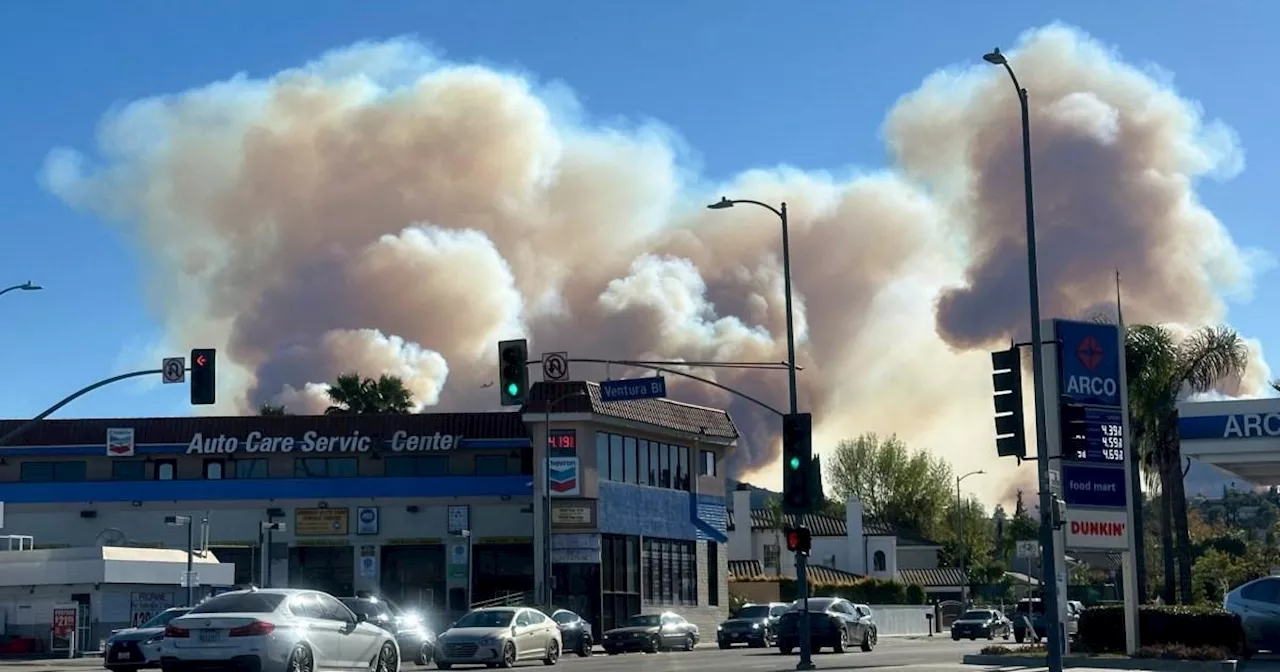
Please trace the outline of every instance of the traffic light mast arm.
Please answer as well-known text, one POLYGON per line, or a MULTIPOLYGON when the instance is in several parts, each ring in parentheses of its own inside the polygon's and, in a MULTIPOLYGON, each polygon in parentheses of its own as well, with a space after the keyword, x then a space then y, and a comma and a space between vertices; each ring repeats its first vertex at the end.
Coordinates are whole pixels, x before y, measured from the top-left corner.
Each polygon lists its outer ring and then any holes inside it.
POLYGON ((163 369, 149 369, 126 373, 98 381, 75 392, 61 400, 49 408, 0 437, 0 445, 5 445, 32 429, 46 418, 80 397, 95 390, 113 383, 132 378, 152 375, 163 374, 163 369))

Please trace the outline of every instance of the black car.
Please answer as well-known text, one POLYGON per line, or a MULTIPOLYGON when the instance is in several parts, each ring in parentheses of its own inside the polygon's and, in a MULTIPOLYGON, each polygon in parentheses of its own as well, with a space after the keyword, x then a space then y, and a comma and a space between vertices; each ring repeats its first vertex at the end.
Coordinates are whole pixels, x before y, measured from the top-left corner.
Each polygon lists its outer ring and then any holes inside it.
MULTIPOLYGON (((843 653, 851 646, 859 646, 864 652, 872 651, 877 642, 877 631, 870 608, 865 605, 855 605, 841 598, 819 597, 808 599, 811 651, 816 652, 825 647, 831 647, 835 653, 843 653)), ((796 601, 779 619, 776 628, 776 640, 779 651, 785 655, 790 654, 800 644, 800 622, 804 607, 804 601, 796 601)))
POLYGON ((748 604, 743 606, 727 620, 717 626, 717 641, 720 649, 726 649, 735 643, 744 643, 754 648, 771 646, 774 642, 777 619, 790 608, 786 603, 768 603, 766 604, 748 604))
POLYGON ((562 609, 552 612, 551 617, 560 629, 562 641, 561 649, 565 652, 573 652, 582 658, 592 655, 594 643, 592 637, 592 628, 591 624, 572 611, 562 609))
POLYGON ((953 640, 982 638, 992 640, 998 637, 1008 640, 1012 634, 1013 624, 1000 611, 992 609, 971 609, 960 616, 951 626, 951 635, 953 640))
POLYGON ((382 628, 395 636, 403 660, 411 660, 418 665, 428 665, 432 660, 437 636, 426 625, 420 615, 404 610, 389 600, 371 595, 362 594, 356 597, 344 597, 339 600, 358 616, 362 616, 369 622, 382 628))
POLYGON ((693 650, 699 640, 699 631, 696 625, 689 622, 677 614, 669 612, 658 615, 637 615, 629 618, 617 627, 603 633, 601 645, 609 655, 616 655, 623 652, 636 651, 651 653, 670 649, 693 650))

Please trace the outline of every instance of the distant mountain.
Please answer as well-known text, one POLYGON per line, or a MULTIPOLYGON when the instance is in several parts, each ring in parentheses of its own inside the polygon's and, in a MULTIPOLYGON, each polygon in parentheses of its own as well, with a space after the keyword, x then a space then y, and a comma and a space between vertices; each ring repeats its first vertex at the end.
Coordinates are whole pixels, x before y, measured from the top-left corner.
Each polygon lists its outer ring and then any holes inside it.
MULTIPOLYGON (((752 509, 760 509, 766 507, 768 500, 780 497, 781 493, 768 490, 745 482, 728 479, 726 483, 727 492, 732 493, 739 490, 747 490, 751 491, 751 496, 750 500, 752 509)), ((727 501, 727 509, 733 510, 733 496, 730 494, 727 501)))

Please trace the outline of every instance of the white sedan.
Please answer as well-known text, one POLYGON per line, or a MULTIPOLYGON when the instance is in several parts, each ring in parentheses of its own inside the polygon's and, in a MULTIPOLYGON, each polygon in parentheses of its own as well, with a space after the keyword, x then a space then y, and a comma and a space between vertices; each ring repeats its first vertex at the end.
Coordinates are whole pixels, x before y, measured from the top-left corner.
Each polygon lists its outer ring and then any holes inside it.
POLYGON ((357 669, 372 672, 399 672, 400 654, 394 636, 356 615, 332 595, 315 591, 287 589, 252 589, 221 594, 198 605, 186 615, 170 621, 161 640, 161 665, 163 672, 184 672, 222 667, 271 672, 319 672, 357 669))

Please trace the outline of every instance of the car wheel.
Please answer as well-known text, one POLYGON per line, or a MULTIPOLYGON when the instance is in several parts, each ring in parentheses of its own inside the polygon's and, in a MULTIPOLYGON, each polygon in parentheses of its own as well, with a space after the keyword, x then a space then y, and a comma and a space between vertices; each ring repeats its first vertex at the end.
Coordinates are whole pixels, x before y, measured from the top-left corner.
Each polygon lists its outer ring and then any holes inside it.
POLYGON ((788 644, 779 644, 778 647, 779 653, 782 655, 790 655, 795 647, 788 644))
MULTIPOLYGON (((724 641, 720 641, 718 644, 719 648, 723 650, 729 649, 731 645, 729 642, 724 641)), ((751 646, 755 646, 752 643, 751 646)))
POLYGON ((650 639, 645 648, 645 653, 656 653, 662 649, 661 639, 659 635, 653 635, 650 639))
POLYGON ((438 669, 443 670, 448 670, 452 668, 452 664, 447 662, 437 662, 436 664, 438 669))
POLYGON ((548 644, 543 661, 546 666, 554 665, 558 662, 560 655, 560 643, 553 639, 548 644))
POLYGON ((692 634, 686 634, 683 644, 683 651, 693 651, 695 647, 695 640, 692 634))
POLYGON ((296 645, 290 655, 287 668, 288 672, 314 672, 315 667, 314 660, 310 649, 303 645, 296 645))
POLYGON ((619 654, 620 652, 618 650, 605 648, 607 649, 606 650, 607 655, 614 656, 619 654))
POLYGON ((1014 633, 1015 642, 1020 644, 1024 642, 1025 636, 1026 635, 1014 633))
POLYGON ((502 658, 500 666, 504 668, 509 668, 514 667, 517 658, 516 649, 513 643, 508 641, 503 645, 502 658))
POLYGON ((400 660, 399 651, 396 645, 390 642, 385 642, 381 648, 377 656, 370 667, 371 672, 399 672, 400 666, 400 660))
POLYGON ((584 634, 579 637, 579 645, 576 652, 579 657, 590 657, 593 653, 593 643, 589 635, 584 634))
POLYGON ((845 653, 848 640, 848 630, 842 626, 839 631, 837 639, 833 647, 833 652, 838 654, 845 653))
POLYGON ((873 650, 875 642, 870 631, 864 632, 864 635, 860 647, 863 652, 870 652, 873 650))
POLYGON ((953 641, 960 641, 961 637, 957 634, 953 634, 952 637, 953 641))
POLYGON ((415 665, 424 666, 430 664, 433 653, 432 646, 428 643, 423 643, 420 647, 414 660, 415 665))

